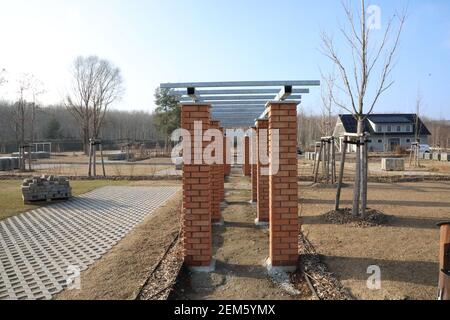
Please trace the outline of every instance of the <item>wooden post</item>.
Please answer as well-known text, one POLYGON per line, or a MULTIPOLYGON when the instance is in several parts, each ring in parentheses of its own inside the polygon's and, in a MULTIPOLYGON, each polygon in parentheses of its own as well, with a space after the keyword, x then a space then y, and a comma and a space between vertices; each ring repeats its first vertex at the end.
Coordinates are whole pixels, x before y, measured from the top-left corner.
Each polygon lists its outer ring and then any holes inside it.
POLYGON ((332 182, 330 183, 335 184, 336 182, 336 141, 333 136, 331 143, 331 162, 332 178, 332 182))
POLYGON ((91 177, 92 175, 92 169, 91 171, 92 163, 92 144, 90 140, 89 142, 89 161, 88 176, 91 177))
POLYGON ((450 221, 446 221, 438 224, 440 228, 440 242, 439 265, 439 279, 438 296, 438 300, 450 300, 450 221))
POLYGON ((326 160, 327 148, 326 143, 322 140, 323 149, 322 152, 322 179, 325 178, 326 178, 326 160))
POLYGON ((340 201, 343 179, 345 164, 346 155, 348 142, 347 137, 344 137, 344 147, 341 151, 341 157, 340 168, 339 179, 337 189, 335 207, 335 211, 339 210, 340 206, 340 201))
POLYGON ((317 183, 318 181, 318 176, 320 164, 321 159, 322 155, 323 148, 323 144, 321 143, 320 147, 319 152, 316 156, 317 160, 316 169, 315 167, 314 182, 317 183))
POLYGON ((101 159, 103 174, 103 176, 106 177, 106 172, 105 170, 104 159, 102 145, 102 143, 99 144, 101 159))
POLYGON ((317 143, 315 143, 314 150, 315 158, 314 156, 313 171, 313 176, 315 173, 316 167, 317 153, 318 155, 317 143))

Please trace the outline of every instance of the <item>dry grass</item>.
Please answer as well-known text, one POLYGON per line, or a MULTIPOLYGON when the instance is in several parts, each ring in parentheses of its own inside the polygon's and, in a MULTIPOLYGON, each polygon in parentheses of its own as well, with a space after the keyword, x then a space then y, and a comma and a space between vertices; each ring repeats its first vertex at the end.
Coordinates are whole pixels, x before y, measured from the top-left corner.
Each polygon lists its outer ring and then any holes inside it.
MULTIPOLYGON (((7 218, 26 211, 50 204, 50 203, 45 202, 34 205, 26 205, 23 203, 21 191, 21 180, 0 180, 0 220, 7 218)), ((173 185, 173 182, 157 181, 143 181, 139 182, 102 180, 97 180, 93 181, 71 181, 70 183, 72 187, 73 197, 90 191, 100 187, 113 185, 146 186, 154 186, 173 185)))
MULTIPOLYGON (((34 205, 26 205, 23 203, 21 191, 21 180, 6 180, 4 181, 0 181, 0 220, 10 217, 17 214, 49 204, 50 203, 45 202, 34 205)), ((76 196, 90 191, 103 186, 110 185, 125 184, 128 182, 102 181, 73 181, 71 184, 74 196, 76 196)))
MULTIPOLYGON (((337 225, 328 223, 322 215, 334 207, 335 190, 312 188, 303 183, 300 187, 300 209, 303 222, 303 230, 318 252, 323 255, 326 263, 346 287, 350 288, 353 295, 361 299, 435 299, 437 283, 438 267, 439 232, 435 224, 440 220, 450 218, 450 182, 423 182, 419 183, 369 184, 369 206, 392 216, 385 226, 360 229, 350 225, 337 225), (368 278, 367 269, 371 265, 377 265, 381 267, 382 290, 370 291, 365 284, 368 278)), ((352 186, 343 189, 343 206, 351 206, 352 186)))

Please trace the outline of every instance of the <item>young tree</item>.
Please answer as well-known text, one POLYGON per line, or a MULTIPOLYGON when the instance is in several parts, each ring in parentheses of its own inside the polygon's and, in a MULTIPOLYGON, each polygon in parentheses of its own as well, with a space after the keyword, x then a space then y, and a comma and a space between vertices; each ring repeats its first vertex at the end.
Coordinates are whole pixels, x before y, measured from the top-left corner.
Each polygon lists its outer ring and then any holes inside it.
POLYGON ((332 93, 333 103, 352 114, 357 122, 357 132, 359 139, 357 148, 354 195, 353 200, 353 212, 355 216, 360 214, 364 217, 367 204, 367 149, 364 145, 364 124, 367 116, 371 114, 381 95, 389 89, 393 84, 389 79, 394 66, 394 57, 397 50, 407 13, 392 16, 388 21, 385 30, 378 43, 372 36, 375 24, 371 25, 368 21, 367 9, 365 0, 361 0, 359 10, 360 18, 355 20, 353 12, 349 5, 343 4, 350 32, 340 27, 341 34, 350 48, 350 54, 345 57, 339 55, 332 38, 326 34, 322 34, 323 52, 338 70, 342 84, 335 87, 346 96, 348 102, 344 103, 337 99, 336 91, 332 93), (373 89, 372 96, 368 93, 373 89), (349 56, 351 61, 347 63, 349 56))
POLYGON ((27 93, 31 87, 31 82, 32 76, 28 74, 22 74, 18 81, 18 98, 14 106, 12 117, 16 134, 16 139, 18 144, 23 145, 25 144, 27 123, 29 119, 29 114, 30 106, 26 99, 27 93))
POLYGON ((181 117, 181 110, 178 99, 176 97, 169 95, 169 89, 165 89, 157 88, 155 91, 155 104, 158 106, 155 110, 155 114, 154 123, 157 130, 164 136, 165 140, 165 146, 166 152, 170 142, 170 138, 173 131, 180 127, 181 117))
POLYGON ((107 111, 110 105, 119 100, 124 92, 123 81, 120 70, 107 60, 101 59, 96 56, 91 56, 87 57, 78 57, 74 62, 72 73, 72 92, 67 95, 66 102, 66 107, 79 123, 85 152, 88 153, 89 139, 93 138, 97 140, 107 111))

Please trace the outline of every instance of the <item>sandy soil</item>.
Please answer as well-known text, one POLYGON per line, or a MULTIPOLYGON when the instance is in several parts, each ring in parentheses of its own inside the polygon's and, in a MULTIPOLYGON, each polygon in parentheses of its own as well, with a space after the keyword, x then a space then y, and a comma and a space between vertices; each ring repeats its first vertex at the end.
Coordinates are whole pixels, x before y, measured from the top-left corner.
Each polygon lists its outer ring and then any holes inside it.
POLYGON ((213 255, 216 260, 216 271, 210 274, 190 273, 184 268, 172 299, 182 299, 197 300, 209 299, 213 300, 244 299, 256 300, 273 299, 310 299, 310 294, 300 297, 293 297, 277 286, 268 278, 266 269, 264 265, 265 260, 268 256, 269 245, 268 230, 255 227, 256 208, 248 202, 251 197, 249 178, 241 176, 241 170, 235 170, 230 180, 226 185, 226 199, 229 204, 223 211, 225 225, 220 227, 214 227, 214 250, 213 255))
MULTIPOLYGON (((409 158, 405 158, 405 171, 386 172, 381 170, 381 158, 376 158, 374 159, 370 159, 369 164, 369 175, 372 177, 407 176, 443 176, 441 175, 449 176, 450 172, 450 162, 443 162, 427 160, 421 160, 420 167, 409 166, 409 158)), ((314 162, 302 159, 298 160, 299 176, 312 176, 314 162)), ((345 166, 345 176, 350 176, 354 175, 355 169, 355 164, 354 159, 347 159, 345 166)), ((338 160, 336 165, 338 173, 340 164, 338 160)))
POLYGON ((135 299, 140 289, 145 282, 149 275, 179 231, 179 213, 181 209, 181 192, 172 197, 164 206, 159 208, 149 217, 120 242, 109 252, 82 274, 81 281, 82 290, 71 291, 67 290, 57 295, 54 299, 67 300, 80 299, 84 300, 125 299, 135 299))
MULTIPOLYGON (((440 220, 450 218, 450 182, 425 182, 421 183, 369 184, 369 206, 393 216, 386 226, 367 228, 358 228, 345 225, 330 225, 320 216, 333 208, 335 193, 334 189, 312 187, 307 183, 300 183, 300 214, 302 218, 304 232, 320 254, 324 255, 325 262, 341 281, 358 299, 435 299, 438 275, 439 232, 435 224, 440 220), (366 282, 369 277, 366 270, 371 264, 381 267, 382 289, 374 291, 367 289, 366 282)), ((352 185, 343 190, 344 206, 351 206, 352 185)))

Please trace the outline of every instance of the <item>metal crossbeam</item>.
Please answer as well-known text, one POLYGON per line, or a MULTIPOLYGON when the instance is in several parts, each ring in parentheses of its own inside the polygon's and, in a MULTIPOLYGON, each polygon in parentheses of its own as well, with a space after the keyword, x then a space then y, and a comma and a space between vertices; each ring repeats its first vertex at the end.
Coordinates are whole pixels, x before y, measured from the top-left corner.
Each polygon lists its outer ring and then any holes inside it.
MULTIPOLYGON (((257 95, 264 94, 271 94, 274 96, 281 91, 278 89, 232 89, 228 90, 195 90, 196 95, 200 96, 211 95, 242 95, 253 94, 257 95)), ((170 90, 169 95, 174 96, 187 96, 187 89, 183 89, 181 90, 170 90)), ((309 94, 311 89, 303 88, 293 88, 292 94, 309 94)))
POLYGON ((236 87, 260 87, 293 86, 320 86, 320 81, 312 80, 304 80, 302 81, 243 81, 221 82, 198 82, 176 83, 164 83, 159 86, 162 88, 172 89, 181 88, 213 88, 236 87))
POLYGON ((267 113, 266 106, 268 102, 274 101, 281 102, 279 101, 301 104, 302 94, 308 94, 311 89, 303 87, 309 87, 320 86, 320 81, 312 80, 299 80, 297 81, 244 81, 222 82, 197 82, 175 83, 164 83, 159 86, 163 89, 169 89, 169 95, 176 97, 181 103, 185 102, 206 103, 211 105, 212 116, 222 122, 223 127, 236 127, 243 128, 252 126, 257 118, 265 118, 267 113))
MULTIPOLYGON (((201 96, 197 94, 196 95, 197 101, 200 102, 226 101, 231 101, 236 100, 240 101, 245 100, 261 100, 265 101, 274 100, 283 100, 288 96, 286 96, 282 99, 278 98, 274 98, 274 96, 272 95, 246 95, 214 96, 201 96)), ((295 99, 300 99, 303 97, 300 95, 291 95, 290 98, 295 99)), ((180 102, 188 102, 193 100, 189 98, 182 98, 181 97, 180 102)))

